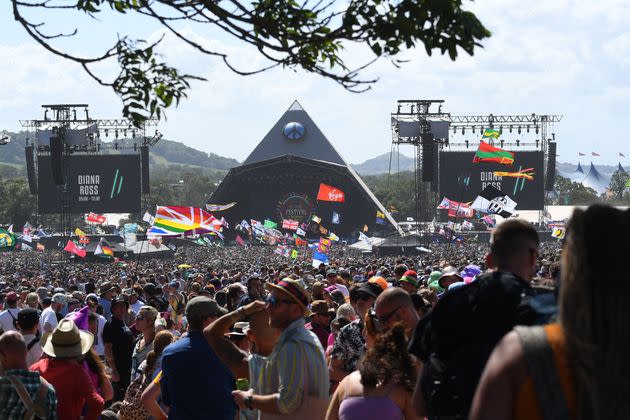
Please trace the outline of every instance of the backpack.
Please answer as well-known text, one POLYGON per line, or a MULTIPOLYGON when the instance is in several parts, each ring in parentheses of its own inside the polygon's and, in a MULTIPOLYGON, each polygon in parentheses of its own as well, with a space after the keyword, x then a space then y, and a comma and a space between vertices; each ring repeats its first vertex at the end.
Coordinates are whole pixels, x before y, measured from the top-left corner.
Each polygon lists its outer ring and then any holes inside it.
POLYGON ((25 386, 17 376, 13 375, 8 375, 8 378, 16 390, 21 401, 26 409, 23 419, 25 420, 40 419, 47 419, 49 414, 46 396, 48 391, 48 384, 44 378, 40 377, 40 386, 37 393, 35 401, 32 400, 25 386))
POLYGON ((500 339, 516 325, 533 325, 536 321, 537 315, 528 304, 534 292, 531 287, 511 273, 493 272, 481 276, 473 283, 447 292, 427 315, 419 323, 411 340, 409 351, 419 357, 424 363, 420 381, 429 419, 466 419, 471 405, 475 390, 486 363, 493 349, 500 339))

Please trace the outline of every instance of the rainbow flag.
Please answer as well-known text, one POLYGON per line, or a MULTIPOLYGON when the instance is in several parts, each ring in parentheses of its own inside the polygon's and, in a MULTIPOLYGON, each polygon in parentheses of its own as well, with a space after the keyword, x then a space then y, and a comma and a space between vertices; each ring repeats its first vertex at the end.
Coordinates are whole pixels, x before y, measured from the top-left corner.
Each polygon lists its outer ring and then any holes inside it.
POLYGON ((480 141, 479 147, 474 156, 473 162, 494 162, 502 164, 511 165, 514 161, 514 153, 506 151, 502 149, 493 146, 483 141, 480 141))
POLYGON ((174 235, 185 234, 194 230, 196 233, 213 232, 218 232, 221 228, 221 221, 212 216, 211 214, 200 208, 189 206, 157 206, 157 209, 153 226, 150 233, 157 235, 174 235))

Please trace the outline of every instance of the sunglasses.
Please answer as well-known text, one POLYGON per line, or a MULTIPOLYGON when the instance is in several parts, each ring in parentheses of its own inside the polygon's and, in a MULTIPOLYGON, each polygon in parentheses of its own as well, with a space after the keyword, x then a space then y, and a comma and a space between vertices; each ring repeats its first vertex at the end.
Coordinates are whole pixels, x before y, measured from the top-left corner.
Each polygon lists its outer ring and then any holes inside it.
POLYGON ((275 307, 279 305, 280 303, 291 304, 297 303, 291 300, 277 298, 274 296, 270 294, 265 299, 267 304, 271 307, 275 307))
POLYGON ((358 292, 354 294, 353 295, 353 299, 351 300, 358 301, 367 301, 373 298, 372 296, 366 293, 362 292, 358 292))

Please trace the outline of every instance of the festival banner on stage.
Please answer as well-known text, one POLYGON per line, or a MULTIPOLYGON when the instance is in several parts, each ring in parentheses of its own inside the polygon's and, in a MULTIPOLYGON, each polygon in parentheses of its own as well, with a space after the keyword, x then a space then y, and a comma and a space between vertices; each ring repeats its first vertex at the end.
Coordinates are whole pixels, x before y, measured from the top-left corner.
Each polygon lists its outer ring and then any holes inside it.
POLYGON ((333 187, 323 183, 320 183, 317 199, 319 201, 340 202, 344 202, 345 198, 344 192, 335 187, 333 187))

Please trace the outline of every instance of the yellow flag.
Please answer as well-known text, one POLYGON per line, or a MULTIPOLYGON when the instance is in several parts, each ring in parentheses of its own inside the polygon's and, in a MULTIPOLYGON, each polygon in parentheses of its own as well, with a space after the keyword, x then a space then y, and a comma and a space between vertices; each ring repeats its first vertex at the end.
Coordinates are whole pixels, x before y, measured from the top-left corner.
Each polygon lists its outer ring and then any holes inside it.
POLYGON ((76 228, 74 232, 77 236, 86 236, 86 233, 81 230, 82 229, 76 228))

